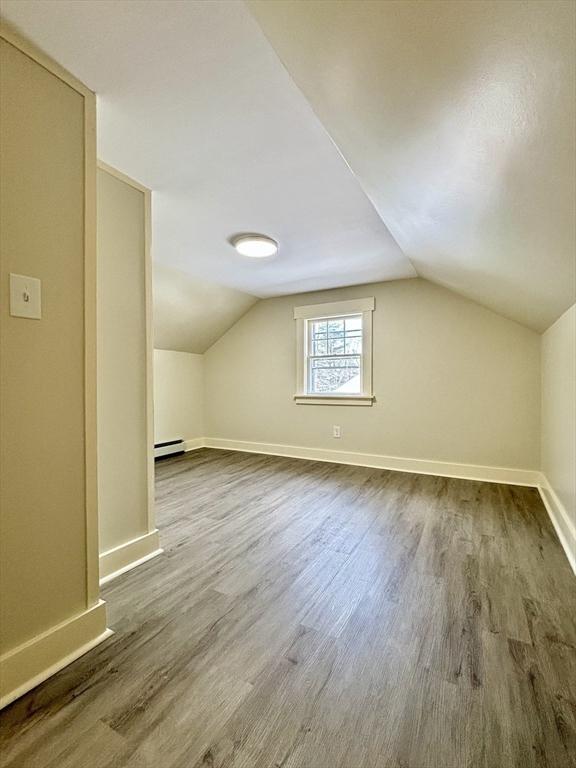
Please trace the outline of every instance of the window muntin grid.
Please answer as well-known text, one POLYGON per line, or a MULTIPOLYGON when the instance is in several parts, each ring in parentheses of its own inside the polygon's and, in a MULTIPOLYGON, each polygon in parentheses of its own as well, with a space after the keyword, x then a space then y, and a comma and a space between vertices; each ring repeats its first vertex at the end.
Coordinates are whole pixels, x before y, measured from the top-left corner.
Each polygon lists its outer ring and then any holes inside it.
POLYGON ((362 370, 363 318, 361 313, 358 314, 324 318, 315 318, 307 320, 307 353, 306 357, 307 371, 307 393, 312 394, 360 394, 362 390, 362 370))

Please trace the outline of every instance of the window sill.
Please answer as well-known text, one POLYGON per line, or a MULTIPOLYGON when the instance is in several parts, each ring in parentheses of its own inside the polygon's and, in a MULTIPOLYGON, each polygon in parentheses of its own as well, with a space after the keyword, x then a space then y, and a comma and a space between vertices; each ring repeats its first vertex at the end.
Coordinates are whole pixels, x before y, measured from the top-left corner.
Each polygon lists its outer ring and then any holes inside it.
POLYGON ((294 394, 294 400, 296 404, 313 405, 340 405, 363 406, 372 406, 375 399, 372 395, 324 395, 302 394, 294 394))

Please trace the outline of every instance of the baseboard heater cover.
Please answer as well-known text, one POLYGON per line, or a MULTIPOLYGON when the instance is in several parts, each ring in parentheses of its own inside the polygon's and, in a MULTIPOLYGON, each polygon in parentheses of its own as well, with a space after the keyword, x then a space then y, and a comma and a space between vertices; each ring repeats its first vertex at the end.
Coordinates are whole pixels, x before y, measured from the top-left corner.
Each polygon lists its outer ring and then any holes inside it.
POLYGON ((154 458, 156 459, 165 458, 171 456, 180 455, 185 452, 185 444, 183 438, 174 440, 157 443, 154 446, 154 458))

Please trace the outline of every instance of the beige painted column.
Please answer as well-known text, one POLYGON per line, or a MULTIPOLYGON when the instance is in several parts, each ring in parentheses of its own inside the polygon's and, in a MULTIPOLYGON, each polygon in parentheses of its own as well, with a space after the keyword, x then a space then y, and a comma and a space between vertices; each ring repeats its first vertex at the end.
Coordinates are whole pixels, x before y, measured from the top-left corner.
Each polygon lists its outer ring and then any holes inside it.
POLYGON ((97 175, 98 249, 98 406, 100 569, 101 582, 105 582, 161 552, 154 518, 153 453, 153 364, 150 242, 150 219, 151 195, 149 190, 112 168, 101 163, 97 175))
POLYGON ((0 314, 1 375, 0 470, 2 475, 0 525, 0 707, 7 704, 107 637, 105 605, 99 600, 98 569, 96 429, 95 95, 55 63, 3 26, 0 38, 1 161, 0 236, 2 298, 0 314), (11 274, 41 280, 41 309, 39 318, 14 316, 9 302, 11 274))

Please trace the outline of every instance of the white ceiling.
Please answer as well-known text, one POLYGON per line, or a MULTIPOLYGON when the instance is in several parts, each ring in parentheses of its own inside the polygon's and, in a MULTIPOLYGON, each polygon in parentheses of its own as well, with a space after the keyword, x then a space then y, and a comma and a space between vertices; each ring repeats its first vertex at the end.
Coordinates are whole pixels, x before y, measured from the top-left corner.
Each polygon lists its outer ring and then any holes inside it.
POLYGON ((415 276, 413 267, 401 251, 298 88, 294 84, 245 5, 240 2, 189 2, 185 0, 132 0, 128 3, 104 0, 2 0, 2 13, 13 25, 98 94, 98 150, 101 159, 151 188, 155 194, 153 202, 153 256, 157 262, 195 277, 261 297, 336 286, 415 276), (263 232, 280 242, 280 253, 273 259, 258 261, 240 257, 227 241, 231 236, 242 231, 263 232))
POLYGON ((346 158, 393 235, 421 276, 449 287, 501 313, 540 331, 547 327, 576 300, 575 63, 576 3, 553 0, 426 2, 403 0, 396 2, 249 0, 249 5, 282 60, 346 158))
MULTIPOLYGON (((155 0, 2 0, 2 16, 99 94, 99 157, 154 189, 154 259, 165 268, 165 294, 174 294, 167 281, 187 275, 261 297, 413 276, 417 272, 530 327, 543 330, 575 300, 574 49, 575 3, 553 0, 481 1, 403 0, 386 2, 265 0, 238 1, 155 0), (226 240, 240 231, 262 231, 280 241, 280 254, 269 261, 249 261, 238 256, 226 240)), ((199 303, 205 294, 189 287, 199 303)))

